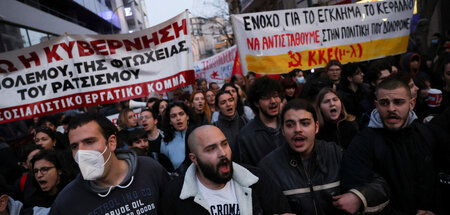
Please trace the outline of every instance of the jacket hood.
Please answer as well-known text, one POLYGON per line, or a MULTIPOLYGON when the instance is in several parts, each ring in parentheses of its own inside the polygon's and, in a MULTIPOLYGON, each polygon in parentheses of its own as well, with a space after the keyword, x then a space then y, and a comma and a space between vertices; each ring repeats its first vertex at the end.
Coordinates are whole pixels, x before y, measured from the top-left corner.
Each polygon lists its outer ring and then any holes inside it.
MULTIPOLYGON (((419 59, 419 67, 420 69, 421 59, 421 58, 419 54, 410 52, 405 54, 402 59, 402 67, 404 71, 410 73, 412 72, 410 67, 410 63, 411 61, 414 57, 418 57, 419 59)), ((414 75, 416 74, 411 74, 414 75)))
MULTIPOLYGON (((381 119, 380 114, 377 109, 374 109, 371 113, 370 120, 368 126, 368 127, 373 128, 384 128, 384 125, 381 119)), ((414 120, 415 120, 418 118, 414 111, 410 111, 409 114, 408 121, 408 125, 406 126, 410 126, 414 120)))
POLYGON ((10 197, 8 197, 8 207, 10 214, 20 214, 20 212, 23 206, 23 203, 19 201, 17 201, 13 199, 10 197))
POLYGON ((121 188, 125 188, 129 186, 133 181, 133 176, 135 173, 137 165, 137 156, 134 151, 128 150, 121 150, 119 149, 114 152, 119 160, 123 160, 127 162, 129 168, 126 176, 122 182, 119 185, 110 187, 103 187, 96 185, 94 181, 86 181, 89 188, 100 196, 105 197, 109 194, 111 190, 115 189, 117 187, 121 188))
MULTIPOLYGON (((198 189, 196 177, 196 166, 192 163, 187 170, 185 174, 183 185, 179 198, 183 200, 191 197, 195 197, 198 193, 198 189)), ((250 171, 236 163, 233 162, 233 174, 232 179, 237 183, 244 187, 249 187, 257 182, 258 182, 259 178, 251 173, 250 171)))
POLYGON ((48 208, 35 206, 34 208, 33 206, 33 215, 48 215, 49 213, 51 208, 48 208))

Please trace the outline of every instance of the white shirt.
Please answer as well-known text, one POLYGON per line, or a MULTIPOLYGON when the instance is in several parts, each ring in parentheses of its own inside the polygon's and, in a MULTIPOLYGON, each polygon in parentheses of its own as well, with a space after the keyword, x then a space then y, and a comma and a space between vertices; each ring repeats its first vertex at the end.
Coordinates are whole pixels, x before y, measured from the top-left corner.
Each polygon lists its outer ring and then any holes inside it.
POLYGON ((197 176, 197 184, 199 192, 208 204, 210 206, 209 209, 210 214, 214 215, 218 214, 229 215, 236 215, 240 214, 239 207, 235 192, 233 179, 227 182, 225 186, 221 189, 217 190, 213 190, 206 187, 199 180, 197 176))

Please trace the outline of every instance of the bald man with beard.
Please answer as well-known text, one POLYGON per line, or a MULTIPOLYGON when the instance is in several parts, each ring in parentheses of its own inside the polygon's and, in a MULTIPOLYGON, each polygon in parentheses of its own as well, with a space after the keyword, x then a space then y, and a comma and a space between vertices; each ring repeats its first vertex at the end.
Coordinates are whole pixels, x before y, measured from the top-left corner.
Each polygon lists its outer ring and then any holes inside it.
POLYGON ((168 184, 162 199, 162 213, 166 215, 186 214, 278 214, 291 212, 286 199, 283 196, 280 190, 261 170, 254 167, 245 167, 231 161, 231 150, 225 136, 216 126, 206 125, 195 129, 188 138, 188 142, 191 153, 190 152, 189 157, 192 163, 184 175, 175 179, 168 184))

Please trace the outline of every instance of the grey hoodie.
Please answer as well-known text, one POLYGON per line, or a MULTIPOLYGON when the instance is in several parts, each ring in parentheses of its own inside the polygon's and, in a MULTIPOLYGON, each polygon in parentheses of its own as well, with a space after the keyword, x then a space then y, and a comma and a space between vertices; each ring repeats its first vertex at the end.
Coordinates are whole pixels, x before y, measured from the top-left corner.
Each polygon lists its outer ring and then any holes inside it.
MULTIPOLYGON (((384 125, 380 116, 380 114, 377 109, 375 109, 371 112, 370 121, 367 127, 374 128, 383 128, 384 126, 384 125)), ((414 111, 410 111, 409 113, 408 122, 407 126, 411 125, 414 120, 418 118, 414 111)))
MULTIPOLYGON (((137 155, 132 151, 128 150, 116 150, 115 153, 118 159, 121 160, 125 160, 129 166, 127 174, 123 181, 120 184, 120 186, 125 186, 130 183, 130 179, 134 174, 136 170, 137 159, 137 155)), ((107 195, 112 190, 116 188, 118 186, 108 187, 103 187, 96 185, 94 181, 87 181, 87 182, 89 186, 94 192, 107 195)))
POLYGON ((21 210, 23 206, 23 203, 19 201, 17 201, 13 199, 10 197, 8 197, 8 207, 10 214, 11 215, 19 215, 21 210))

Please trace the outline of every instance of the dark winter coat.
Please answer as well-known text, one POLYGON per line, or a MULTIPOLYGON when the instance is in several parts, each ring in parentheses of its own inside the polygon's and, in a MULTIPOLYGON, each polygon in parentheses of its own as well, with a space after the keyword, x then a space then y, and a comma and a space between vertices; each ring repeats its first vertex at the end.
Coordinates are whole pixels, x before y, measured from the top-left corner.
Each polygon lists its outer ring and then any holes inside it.
POLYGON ((383 212, 387 214, 415 214, 419 209, 434 211, 434 202, 436 175, 434 167, 434 160, 429 136, 426 128, 421 124, 415 121, 416 115, 411 111, 407 127, 394 131, 384 128, 380 117, 376 109, 372 114, 371 122, 369 123, 369 127, 358 134, 345 152, 343 157, 341 170, 342 180, 342 187, 345 191, 349 191, 354 193, 362 200, 365 212, 383 212))
MULTIPOLYGON (((290 212, 289 205, 277 186, 275 186, 270 178, 258 168, 247 166, 243 167, 233 162, 233 175, 232 177, 235 182, 235 191, 241 215, 247 215, 278 214, 290 212)), ((198 191, 196 175, 196 167, 192 163, 184 175, 177 178, 168 183, 161 201, 163 215, 209 215, 209 205, 198 191)))
POLYGON ((335 208, 332 204, 332 196, 339 194, 340 176, 339 172, 342 155, 342 149, 334 143, 316 140, 312 153, 306 167, 303 163, 300 154, 292 150, 288 144, 283 145, 268 155, 259 163, 259 167, 263 169, 275 182, 282 189, 283 193, 288 199, 292 210, 297 214, 321 215, 332 214, 340 214, 340 211, 335 208))
POLYGON ((317 135, 316 134, 316 139, 324 140, 328 142, 334 142, 336 143, 343 148, 346 149, 347 147, 351 142, 354 137, 359 131, 358 125, 355 121, 351 121, 343 120, 341 122, 335 123, 327 121, 324 122, 324 125, 319 128, 319 131, 317 135))
POLYGON ((254 119, 249 122, 246 126, 242 128, 238 137, 237 145, 239 145, 240 161, 241 163, 248 164, 254 166, 258 164, 260 160, 275 149, 279 147, 285 141, 280 128, 275 129, 266 126, 261 120, 258 115, 254 119))

